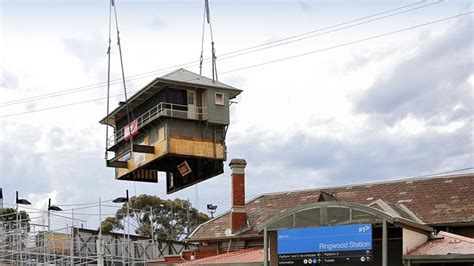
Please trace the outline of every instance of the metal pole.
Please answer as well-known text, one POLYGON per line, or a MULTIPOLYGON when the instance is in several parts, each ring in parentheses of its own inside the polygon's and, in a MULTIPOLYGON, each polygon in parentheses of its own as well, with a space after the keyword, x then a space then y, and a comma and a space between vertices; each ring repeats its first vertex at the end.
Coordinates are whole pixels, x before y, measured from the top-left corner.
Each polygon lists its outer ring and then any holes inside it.
POLYGON ((123 219, 123 237, 121 242, 122 246, 122 259, 125 263, 126 259, 125 248, 126 236, 126 232, 125 227, 126 219, 123 219))
POLYGON ((153 220, 153 216, 152 218, 153 213, 153 209, 154 208, 150 207, 150 226, 152 241, 154 240, 154 235, 153 220))
MULTIPOLYGON (((51 247, 52 233, 51 233, 50 216, 50 211, 48 207, 47 217, 48 219, 48 226, 47 228, 48 232, 47 236, 48 235, 47 243, 48 247, 47 249, 49 254, 53 253, 52 252, 51 247)), ((48 260, 47 258, 48 262, 50 258, 48 254, 48 260)))
POLYGON ((73 209, 71 210, 72 222, 71 232, 70 249, 70 265, 73 266, 74 264, 74 211, 73 209))
POLYGON ((102 251, 102 222, 101 203, 101 197, 99 197, 99 234, 97 243, 98 255, 98 266, 103 266, 104 264, 103 256, 102 251))
POLYGON ((153 209, 150 205, 150 226, 152 242, 152 258, 154 258, 154 235, 153 218, 153 209))
POLYGON ((387 242, 388 244, 387 237, 387 223, 386 219, 383 219, 382 244, 382 266, 386 266, 388 265, 387 250, 387 242))
MULTIPOLYGON (((21 261, 22 263, 21 252, 21 232, 19 220, 19 214, 18 210, 19 206, 18 207, 18 202, 16 202, 16 221, 17 227, 16 225, 18 231, 17 238, 17 242, 18 250, 20 258, 20 263, 21 261)), ((23 263, 19 264, 21 265, 23 263)), ((18 199, 18 196, 17 197, 18 199)))
POLYGON ((131 255, 130 240, 130 223, 129 214, 130 210, 129 201, 127 201, 127 242, 128 252, 127 259, 128 261, 130 257, 131 259, 131 255))
POLYGON ((264 266, 268 266, 268 234, 267 227, 265 227, 264 230, 264 251, 263 249, 264 255, 264 266))

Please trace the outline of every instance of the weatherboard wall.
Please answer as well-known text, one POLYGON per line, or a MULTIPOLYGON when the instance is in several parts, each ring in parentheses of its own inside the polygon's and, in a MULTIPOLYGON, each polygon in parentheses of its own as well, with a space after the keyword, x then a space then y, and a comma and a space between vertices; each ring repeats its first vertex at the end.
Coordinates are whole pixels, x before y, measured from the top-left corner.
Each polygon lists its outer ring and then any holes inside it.
POLYGON ((169 131, 170 135, 187 137, 194 138, 198 138, 208 140, 213 142, 214 138, 216 143, 222 143, 223 139, 223 133, 224 127, 221 125, 213 125, 205 122, 201 122, 190 120, 173 119, 169 119, 167 125, 168 123, 169 131))
POLYGON ((220 90, 208 89, 207 92, 208 114, 208 122, 218 124, 227 125, 230 123, 229 104, 229 95, 228 91, 220 90), (216 93, 222 93, 224 97, 224 105, 216 105, 216 93))

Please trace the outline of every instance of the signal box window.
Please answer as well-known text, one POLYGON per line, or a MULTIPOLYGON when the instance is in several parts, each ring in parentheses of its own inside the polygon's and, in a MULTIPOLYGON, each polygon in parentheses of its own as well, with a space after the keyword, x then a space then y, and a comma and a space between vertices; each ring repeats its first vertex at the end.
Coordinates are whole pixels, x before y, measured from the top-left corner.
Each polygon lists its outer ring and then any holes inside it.
POLYGON ((224 105, 224 97, 223 93, 216 93, 215 96, 215 104, 218 105, 224 105))

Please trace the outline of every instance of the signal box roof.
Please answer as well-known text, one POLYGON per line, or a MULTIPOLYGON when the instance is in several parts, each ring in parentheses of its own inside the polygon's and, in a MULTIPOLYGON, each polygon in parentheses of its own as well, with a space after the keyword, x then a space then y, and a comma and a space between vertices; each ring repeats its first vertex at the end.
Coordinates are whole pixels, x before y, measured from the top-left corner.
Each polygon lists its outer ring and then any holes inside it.
MULTIPOLYGON (((190 71, 181 68, 170 73, 160 77, 158 77, 138 91, 131 97, 128 100, 129 107, 132 109, 140 105, 153 95, 165 87, 175 86, 179 85, 189 87, 194 87, 208 89, 221 89, 229 91, 229 98, 233 99, 243 91, 231 86, 208 78, 190 71)), ((126 109, 125 105, 120 105, 108 115, 99 121, 103 124, 114 125, 114 117, 121 117, 126 115, 126 109)))

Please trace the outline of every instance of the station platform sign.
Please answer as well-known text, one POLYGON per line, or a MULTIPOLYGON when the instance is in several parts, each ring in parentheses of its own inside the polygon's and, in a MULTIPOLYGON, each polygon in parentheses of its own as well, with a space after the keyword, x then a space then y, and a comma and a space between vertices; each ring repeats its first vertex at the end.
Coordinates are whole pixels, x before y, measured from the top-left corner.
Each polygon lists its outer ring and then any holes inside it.
POLYGON ((302 228, 278 230, 277 234, 278 254, 278 265, 326 265, 346 263, 351 265, 358 264, 369 264, 373 262, 372 251, 373 242, 372 235, 372 224, 357 224, 351 225, 302 228))

